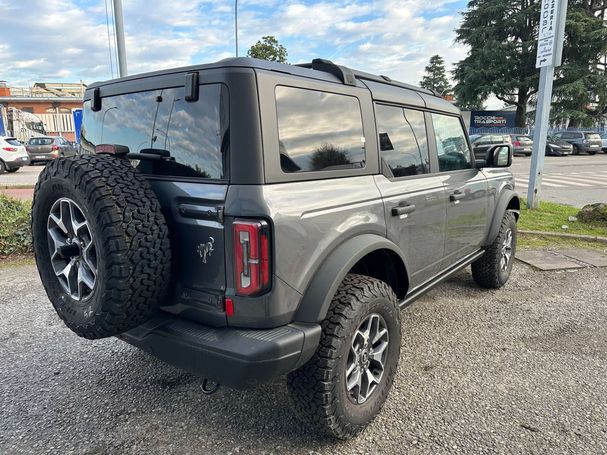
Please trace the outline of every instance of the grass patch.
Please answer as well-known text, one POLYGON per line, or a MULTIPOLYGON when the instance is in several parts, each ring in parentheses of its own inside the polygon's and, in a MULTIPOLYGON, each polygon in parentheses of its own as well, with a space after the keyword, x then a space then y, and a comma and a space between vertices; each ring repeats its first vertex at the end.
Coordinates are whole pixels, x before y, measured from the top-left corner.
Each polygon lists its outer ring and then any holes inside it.
POLYGON ((564 238, 551 236, 544 236, 532 234, 522 234, 520 232, 517 241, 517 249, 521 250, 538 249, 583 249, 599 251, 607 254, 607 244, 599 242, 590 241, 581 239, 564 238))
POLYGON ((524 230, 545 231, 559 233, 580 234, 607 237, 607 227, 601 225, 597 223, 586 223, 579 221, 569 221, 569 216, 576 216, 580 209, 572 206, 549 202, 541 202, 539 209, 533 210, 527 209, 525 200, 521 200, 521 209, 520 218, 518 222, 518 228, 524 230), (569 227, 567 229, 562 229, 563 224, 569 227))
POLYGON ((24 256, 31 256, 33 251, 32 244, 32 239, 30 227, 31 217, 31 202, 27 201, 22 201, 0 194, 0 259, 24 256))

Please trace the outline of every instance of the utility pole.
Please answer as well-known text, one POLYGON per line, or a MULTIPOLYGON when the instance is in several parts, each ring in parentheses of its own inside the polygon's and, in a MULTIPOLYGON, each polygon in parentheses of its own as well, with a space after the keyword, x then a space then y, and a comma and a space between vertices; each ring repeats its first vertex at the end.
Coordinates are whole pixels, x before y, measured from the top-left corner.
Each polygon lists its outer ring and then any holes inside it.
POLYGON ((123 0, 113 0, 114 12, 114 18, 116 41, 118 56, 119 76, 124 78, 128 73, 127 68, 126 55, 124 31, 122 1, 123 0))
POLYGON ((535 120, 535 127, 533 139, 533 148, 527 199, 527 207, 531 209, 539 207, 545 152, 549 121, 555 68, 561 65, 568 0, 542 0, 540 16, 538 40, 538 49, 536 59, 536 68, 540 68, 540 79, 535 120))
POLYGON ((238 0, 235 0, 234 13, 234 18, 235 38, 235 56, 237 57, 239 56, 238 45, 238 0))

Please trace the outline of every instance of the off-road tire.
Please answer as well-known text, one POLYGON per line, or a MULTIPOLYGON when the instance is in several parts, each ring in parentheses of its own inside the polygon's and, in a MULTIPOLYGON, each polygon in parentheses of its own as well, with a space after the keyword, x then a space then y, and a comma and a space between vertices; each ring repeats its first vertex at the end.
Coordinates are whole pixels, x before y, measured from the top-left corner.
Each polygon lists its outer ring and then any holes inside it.
POLYGON ((492 289, 497 289, 503 286, 509 278, 514 261, 517 239, 517 230, 516 217, 512 211, 506 211, 502 220, 498 234, 496 238, 481 257, 472 263, 471 268, 474 281, 481 287, 492 289), (508 230, 512 231, 512 255, 507 266, 506 270, 501 270, 500 263, 502 253, 502 249, 508 230))
POLYGON ((347 439, 362 431, 380 411, 390 391, 397 368, 400 352, 401 331, 400 322, 400 310, 394 292, 385 282, 362 275, 349 274, 342 282, 333 299, 325 319, 322 323, 322 334, 318 349, 312 358, 302 367, 288 375, 287 382, 289 392, 297 415, 308 426, 329 436, 340 439, 347 439), (363 404, 356 404, 349 398, 345 382, 346 361, 354 333, 367 316, 374 313, 380 314, 386 322, 389 334, 388 353, 384 373, 377 387, 363 404))
POLYGON ((163 299, 169 282, 171 256, 167 225, 158 201, 146 179, 125 160, 107 155, 88 155, 54 160, 43 169, 35 188, 32 212, 32 229, 35 257, 44 288, 58 314, 68 327, 81 337, 96 339, 117 335, 143 323, 155 312, 163 299), (53 269, 50 259, 47 225, 52 205, 61 198, 68 198, 77 204, 91 227, 91 236, 95 238, 97 267, 96 284, 87 300, 75 300, 61 285, 53 269))

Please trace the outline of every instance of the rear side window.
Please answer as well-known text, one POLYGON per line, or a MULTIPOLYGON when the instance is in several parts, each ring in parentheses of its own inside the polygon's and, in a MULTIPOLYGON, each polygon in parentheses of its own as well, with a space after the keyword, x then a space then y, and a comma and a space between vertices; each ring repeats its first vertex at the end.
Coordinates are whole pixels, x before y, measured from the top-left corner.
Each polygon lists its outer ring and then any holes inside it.
POLYGON ((440 114, 432 113, 432 117, 435 133, 439 166, 439 172, 445 172, 471 168, 471 154, 466 140, 466 136, 459 118, 440 114))
POLYGON ((585 133, 584 135, 586 139, 591 140, 600 140, 601 138, 599 134, 597 133, 585 133))
POLYGON ((133 162, 145 174, 218 179, 226 178, 226 162, 229 143, 228 134, 228 117, 229 104, 227 88, 221 84, 206 84, 199 87, 199 100, 195 102, 185 102, 183 87, 165 89, 134 93, 103 98, 101 110, 96 112, 91 111, 90 101, 85 102, 81 135, 81 147, 84 152, 93 153, 97 144, 109 144, 126 146, 131 153, 156 153, 169 154, 170 159, 161 161, 141 160, 133 162))
POLYGON ((11 145, 15 146, 19 146, 22 145, 17 139, 13 138, 5 138, 5 142, 6 142, 11 145))
POLYGON ((394 177, 399 177, 429 173, 429 163, 424 114, 422 112, 398 107, 382 105, 376 105, 376 115, 381 159, 390 170, 394 177))
POLYGON ((357 97, 284 86, 277 86, 275 91, 278 126, 280 159, 282 171, 286 173, 362 168, 366 165, 365 140, 363 133, 361 109, 357 97))

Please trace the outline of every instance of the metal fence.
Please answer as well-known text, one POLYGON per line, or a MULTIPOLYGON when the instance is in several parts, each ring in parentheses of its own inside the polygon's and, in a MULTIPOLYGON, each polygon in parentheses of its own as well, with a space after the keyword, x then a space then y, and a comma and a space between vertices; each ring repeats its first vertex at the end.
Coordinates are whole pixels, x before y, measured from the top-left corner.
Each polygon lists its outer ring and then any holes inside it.
MULTIPOLYGON (((526 135, 533 136, 534 132, 534 127, 520 128, 477 128, 469 127, 469 135, 478 134, 505 134, 526 135)), ((548 128, 548 135, 563 131, 592 131, 601 134, 607 133, 607 128, 588 127, 586 128, 548 128)))

